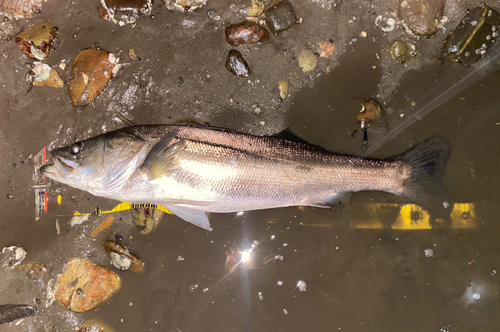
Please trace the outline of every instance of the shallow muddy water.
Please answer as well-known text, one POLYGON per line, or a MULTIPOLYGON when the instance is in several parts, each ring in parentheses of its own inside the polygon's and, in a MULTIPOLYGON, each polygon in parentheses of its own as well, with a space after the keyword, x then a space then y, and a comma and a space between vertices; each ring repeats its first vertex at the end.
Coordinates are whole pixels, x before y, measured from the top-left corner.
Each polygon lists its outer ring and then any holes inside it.
MULTIPOLYGON (((18 73, 2 95, 3 105, 1 131, 1 179, 4 189, 0 198, 0 246, 21 245, 28 253, 26 261, 44 262, 48 270, 39 281, 31 281, 18 271, 1 268, 0 304, 32 304, 40 313, 18 324, 0 325, 0 331, 76 331, 85 319, 102 320, 119 331, 443 331, 497 331, 500 327, 499 277, 500 185, 500 101, 498 97, 500 73, 495 64, 464 82, 460 80, 479 68, 481 61, 468 69, 438 60, 394 79, 395 90, 384 106, 384 124, 368 130, 369 143, 364 148, 356 117, 363 99, 376 98, 390 73, 381 66, 376 54, 383 52, 383 46, 367 38, 347 48, 329 74, 322 73, 293 93, 285 103, 271 102, 267 91, 262 96, 270 113, 263 116, 268 125, 259 129, 261 119, 248 111, 260 91, 272 87, 268 81, 241 97, 243 106, 228 105, 229 97, 240 98, 242 87, 227 90, 231 77, 196 93, 188 92, 191 105, 180 92, 168 99, 179 111, 173 110, 160 95, 136 95, 140 101, 103 112, 118 97, 104 92, 93 106, 76 112, 63 97, 67 92, 55 92, 62 100, 46 97, 47 90, 38 89, 27 97, 13 88, 25 89, 18 73), (297 207, 232 214, 210 214, 213 231, 207 232, 170 215, 164 215, 156 231, 143 236, 131 220, 129 211, 116 212, 112 226, 94 238, 89 234, 107 215, 92 215, 81 225, 69 226, 74 211, 108 210, 119 204, 56 183, 49 185, 49 213, 34 221, 32 156, 52 142, 55 146, 124 126, 115 116, 126 113, 136 124, 161 123, 190 118, 233 129, 263 133, 278 132, 287 126, 301 138, 332 151, 381 158, 396 156, 430 136, 439 135, 450 140, 451 152, 444 181, 456 210, 448 220, 436 220, 391 194, 369 192, 353 194, 349 211, 297 207), (61 273, 66 261, 73 257, 84 257, 104 266, 111 266, 100 244, 116 236, 146 263, 144 274, 116 270, 122 279, 122 289, 105 303, 86 313, 71 313, 56 303, 45 307, 47 283, 61 273), (428 114, 403 122, 430 104, 428 114), (203 105, 194 105, 195 96, 203 105)), ((111 87, 120 95, 132 80, 154 80, 164 93, 168 84, 175 86, 177 77, 189 71, 186 53, 197 52, 194 42, 175 65, 159 64, 162 73, 169 73, 162 81, 160 73, 135 77, 126 71, 111 87)), ((98 22, 95 31, 112 34, 107 22, 98 22)), ((383 41, 381 32, 371 27, 367 32, 383 41)), ((65 53, 79 48, 71 39, 65 53)), ((1 44, 10 57, 18 53, 1 44)), ((172 45, 181 47, 183 42, 176 38, 172 45)), ((116 43, 126 45, 123 34, 116 43)), ((183 20, 174 15, 170 24, 183 20)), ((207 58, 223 59, 209 52, 207 58)), ((92 34, 81 33, 90 42, 92 34)), ((160 49, 146 50, 154 54, 160 49)), ((10 66, 5 60, 1 68, 10 66)))

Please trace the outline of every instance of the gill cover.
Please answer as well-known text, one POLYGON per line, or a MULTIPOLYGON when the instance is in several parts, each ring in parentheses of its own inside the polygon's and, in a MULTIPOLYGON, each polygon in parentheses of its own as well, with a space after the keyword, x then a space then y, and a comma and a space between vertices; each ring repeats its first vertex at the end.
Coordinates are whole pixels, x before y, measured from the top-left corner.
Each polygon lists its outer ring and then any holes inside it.
POLYGON ((146 150, 146 145, 144 140, 131 133, 125 131, 121 131, 110 134, 105 141, 103 154, 104 158, 103 163, 104 174, 92 187, 87 190, 93 194, 105 196, 121 188, 140 164, 144 158, 146 150))

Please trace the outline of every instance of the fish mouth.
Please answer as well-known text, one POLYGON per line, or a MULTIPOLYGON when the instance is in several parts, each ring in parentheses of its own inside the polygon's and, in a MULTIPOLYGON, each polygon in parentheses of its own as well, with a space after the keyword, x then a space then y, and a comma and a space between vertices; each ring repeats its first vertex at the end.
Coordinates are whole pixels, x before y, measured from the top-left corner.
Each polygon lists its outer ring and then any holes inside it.
POLYGON ((54 160, 54 164, 57 164, 62 166, 67 171, 72 172, 76 169, 77 165, 76 162, 66 159, 60 156, 56 156, 56 157, 54 160))
POLYGON ((64 177, 64 175, 70 174, 74 172, 77 166, 76 162, 67 159, 60 156, 53 156, 53 164, 49 164, 45 165, 40 168, 40 172, 44 175, 50 178, 55 180, 59 180, 64 177))

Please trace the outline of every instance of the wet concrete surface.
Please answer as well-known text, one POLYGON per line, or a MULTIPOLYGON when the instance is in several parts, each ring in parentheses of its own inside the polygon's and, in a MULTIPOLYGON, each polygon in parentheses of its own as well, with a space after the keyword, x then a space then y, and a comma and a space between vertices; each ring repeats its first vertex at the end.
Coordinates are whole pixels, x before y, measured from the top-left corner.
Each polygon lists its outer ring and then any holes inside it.
MULTIPOLYGON (((78 51, 97 43, 108 51, 121 52, 122 63, 129 63, 89 107, 75 109, 70 104, 67 89, 37 88, 27 95, 26 64, 30 62, 11 41, 0 44, 2 81, 0 137, 1 147, 0 246, 21 245, 28 253, 26 261, 44 262, 48 270, 39 281, 32 281, 19 271, 1 267, 0 304, 34 304, 40 312, 17 325, 0 325, 0 331, 75 331, 86 319, 101 319, 119 331, 439 331, 498 330, 500 252, 498 248, 499 186, 498 166, 500 162, 498 85, 500 74, 495 65, 481 70, 481 62, 467 69, 438 59, 443 39, 475 1, 447 5, 445 12, 448 20, 433 38, 417 40, 399 27, 387 34, 374 26, 375 16, 393 12, 398 3, 362 4, 343 2, 336 8, 331 1, 291 2, 304 22, 262 44, 238 47, 253 70, 250 78, 238 79, 223 67, 229 47, 223 38, 226 24, 244 20, 243 10, 248 2, 208 1, 208 5, 191 13, 169 13, 161 2, 154 5, 154 18, 141 18, 134 29, 99 20, 96 3, 47 3, 40 16, 15 23, 26 27, 48 18, 59 27, 60 45, 46 61, 52 66, 67 61, 62 79, 69 80, 69 65, 78 51), (56 183, 49 187, 49 213, 34 222, 33 157, 43 146, 55 147, 125 126, 124 118, 136 124, 167 123, 188 119, 258 134, 270 134, 289 127, 301 137, 332 151, 377 157, 393 157, 431 135, 440 134, 451 141, 451 155, 444 180, 454 202, 476 203, 475 229, 404 230, 355 228, 367 217, 363 212, 365 204, 377 202, 405 203, 392 195, 380 193, 355 193, 348 211, 291 208, 250 212, 240 215, 210 215, 213 231, 207 232, 170 215, 164 216, 156 232, 142 236, 127 211, 116 213, 113 225, 93 239, 89 234, 107 215, 94 215, 79 226, 68 225, 74 211, 91 212, 97 207, 106 210, 118 204, 56 183), (118 234, 124 238, 123 243, 144 260, 147 270, 142 274, 118 271, 124 286, 111 300, 86 313, 71 313, 56 303, 46 307, 47 285, 60 274, 67 259, 80 256, 105 266, 111 266, 100 244, 118 234), (356 119, 362 100, 375 97, 384 105, 386 125, 370 129, 368 149, 364 148, 356 119), (318 68, 310 74, 301 73, 296 60, 303 49, 318 51, 318 43, 332 39, 337 48, 331 58, 319 58, 318 68), (404 66, 388 57, 385 49, 390 40, 403 37, 417 43, 419 54, 404 66), (290 97, 279 103, 278 80, 289 79, 290 97), (431 113, 403 122, 430 104, 431 113), (250 261, 241 262, 242 252, 253 247, 250 261), (205 13, 213 7, 222 19, 215 21, 205 13), (134 62, 127 57, 129 47, 143 60, 134 62), (392 135, 392 139, 378 147, 376 142, 392 135), (433 257, 426 257, 425 249, 433 249, 433 257), (62 195, 62 205, 55 203, 58 193, 62 195), (480 73, 460 83, 471 72, 480 73), (264 110, 256 115, 253 104, 264 110), (60 235, 56 231, 56 220, 60 226, 60 235)), ((393 215, 370 215, 383 221, 393 215)))

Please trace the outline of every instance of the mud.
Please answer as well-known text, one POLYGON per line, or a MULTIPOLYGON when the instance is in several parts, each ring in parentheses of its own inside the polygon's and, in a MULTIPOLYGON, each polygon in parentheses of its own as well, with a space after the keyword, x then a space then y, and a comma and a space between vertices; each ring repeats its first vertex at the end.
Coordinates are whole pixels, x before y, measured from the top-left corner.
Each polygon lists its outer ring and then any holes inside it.
MULTIPOLYGON (((297 16, 304 21, 259 45, 238 45, 252 72, 248 78, 237 78, 224 68, 229 46, 224 39, 225 26, 242 21, 251 1, 209 1, 205 7, 188 13, 168 12, 162 2, 153 4, 153 18, 142 17, 134 28, 99 20, 98 2, 63 3, 49 0, 38 17, 14 22, 19 29, 49 19, 58 29, 60 44, 45 62, 53 67, 65 59, 66 69, 56 68, 67 83, 71 64, 78 51, 96 44, 121 56, 121 63, 128 63, 88 108, 72 108, 67 90, 36 87, 26 95, 29 58, 24 57, 13 41, 0 43, 1 101, 0 143, 1 147, 0 246, 20 245, 29 253, 25 261, 42 262, 48 269, 39 280, 29 280, 23 271, 1 267, 0 304, 24 304, 37 306, 38 313, 18 324, 0 325, 0 331, 76 331, 86 319, 101 319, 119 331, 430 331, 497 331, 500 324, 498 295, 500 264, 498 244, 500 206, 498 165, 500 161, 498 80, 498 61, 487 62, 488 57, 468 68, 438 59, 445 36, 477 2, 447 3, 444 14, 447 20, 432 38, 419 40, 407 34, 401 25, 386 33, 373 24, 378 15, 396 17, 397 1, 364 4, 323 0, 292 2, 297 16), (127 125, 124 120, 137 124, 166 123, 189 119, 257 134, 271 134, 289 126, 300 137, 333 151, 378 157, 392 157, 436 133, 451 140, 451 156, 444 180, 453 202, 476 203, 475 228, 457 229, 402 230, 389 227, 398 210, 374 215, 364 212, 368 203, 405 203, 390 194, 362 193, 353 195, 350 211, 292 208, 250 212, 239 215, 210 215, 213 231, 207 232, 166 214, 152 234, 142 235, 127 211, 115 213, 113 225, 92 239, 91 232, 107 215, 92 215, 80 225, 69 226, 73 213, 112 209, 117 204, 58 184, 50 184, 48 214, 34 222, 33 156, 45 146, 55 147, 127 125), (87 313, 71 313, 56 303, 46 307, 47 285, 60 274, 66 261, 73 257, 82 257, 111 268, 108 255, 101 249, 102 240, 114 240, 118 233, 124 245, 145 262, 144 274, 115 270, 122 278, 122 289, 106 303, 87 313), (386 126, 369 129, 369 144, 365 147, 356 117, 365 99, 377 99, 384 107, 386 126), (320 51, 318 43, 332 40, 336 47, 333 56, 319 59, 315 71, 304 74, 298 66, 298 56, 303 50, 320 51), (389 57, 387 46, 394 38, 415 42, 420 52, 404 65, 389 57), (388 226, 379 230, 355 228, 370 216, 388 226), (289 97, 280 103, 278 81, 289 80, 289 97), (132 60, 127 56, 131 47, 141 60, 132 60), (220 21, 206 14, 213 8, 220 21), (432 249, 433 255, 427 258, 425 249, 432 249), (61 206, 55 201, 58 194, 62 196, 61 206), (263 112, 253 112, 256 104, 263 112)), ((489 60, 500 52, 494 44, 489 60)))

